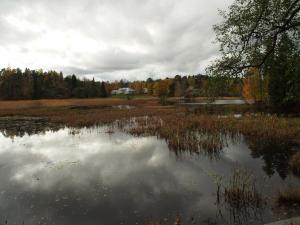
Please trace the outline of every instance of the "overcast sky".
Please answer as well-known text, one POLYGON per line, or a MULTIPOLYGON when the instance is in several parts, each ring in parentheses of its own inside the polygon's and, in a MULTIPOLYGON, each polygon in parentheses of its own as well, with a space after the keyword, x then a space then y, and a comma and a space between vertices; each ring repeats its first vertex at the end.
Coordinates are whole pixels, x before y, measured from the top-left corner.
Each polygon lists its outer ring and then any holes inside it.
POLYGON ((171 76, 178 74, 192 74, 203 73, 208 62, 218 55, 218 45, 213 43, 214 39, 212 25, 222 20, 218 13, 218 9, 226 9, 233 0, 0 0, 0 68, 8 66, 33 69, 42 68, 46 70, 51 69, 62 71, 66 74, 74 73, 81 76, 94 77, 98 80, 111 80, 125 78, 130 80, 171 76))

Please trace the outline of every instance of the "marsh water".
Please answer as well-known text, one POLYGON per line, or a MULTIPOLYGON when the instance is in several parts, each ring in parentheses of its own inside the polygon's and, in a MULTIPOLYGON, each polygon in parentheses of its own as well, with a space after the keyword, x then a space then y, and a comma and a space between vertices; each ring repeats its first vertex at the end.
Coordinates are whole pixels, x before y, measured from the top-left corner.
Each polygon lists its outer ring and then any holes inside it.
POLYGON ((254 153, 246 139, 242 136, 234 140, 228 138, 227 143, 217 157, 186 152, 176 153, 170 150, 166 142, 153 136, 147 137, 135 137, 116 128, 112 133, 111 128, 105 126, 75 129, 63 127, 48 127, 41 121, 35 121, 34 129, 27 127, 25 121, 18 121, 18 127, 10 126, 11 122, 2 122, 0 138, 0 224, 9 224, 86 225, 147 224, 153 221, 168 224, 174 224, 175 218, 179 216, 184 224, 260 224, 291 216, 295 212, 275 210, 271 203, 280 188, 299 184, 299 180, 288 169, 289 152, 294 150, 281 151, 275 148, 273 153, 266 153, 262 150, 254 153), (254 175, 260 192, 267 197, 270 203, 262 208, 235 209, 223 202, 217 202, 215 175, 229 177, 235 167, 242 167, 254 175))
POLYGON ((180 103, 183 105, 209 105, 207 104, 214 105, 241 105, 246 104, 246 101, 242 99, 217 99, 212 102, 208 103, 209 102, 190 102, 180 103))

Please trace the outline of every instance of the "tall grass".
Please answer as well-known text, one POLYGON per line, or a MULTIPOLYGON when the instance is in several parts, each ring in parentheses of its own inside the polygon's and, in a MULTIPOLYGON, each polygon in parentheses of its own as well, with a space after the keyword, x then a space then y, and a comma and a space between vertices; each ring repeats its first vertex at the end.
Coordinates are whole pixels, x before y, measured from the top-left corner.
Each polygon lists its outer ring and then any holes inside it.
POLYGON ((299 176, 300 174, 300 152, 298 152, 292 156, 291 163, 292 170, 294 174, 299 176))
POLYGON ((278 196, 277 198, 277 202, 279 206, 293 207, 298 206, 299 208, 300 204, 300 187, 297 188, 293 187, 288 187, 286 190, 280 191, 278 196))
POLYGON ((179 153, 181 151, 189 151, 197 153, 206 153, 208 152, 218 154, 222 148, 227 145, 226 137, 237 137, 241 134, 250 140, 255 140, 259 143, 271 143, 282 146, 288 146, 295 142, 300 142, 300 119, 283 118, 261 114, 253 115, 246 115, 241 118, 236 118, 229 116, 225 117, 221 117, 217 115, 199 114, 187 114, 185 110, 181 107, 171 106, 160 106, 158 99, 152 98, 148 99, 134 99, 129 101, 122 99, 78 99, 56 100, 20 101, 0 101, 0 116, 24 116, 43 117, 54 123, 58 123, 72 127, 89 126, 113 123, 115 121, 119 121, 119 125, 131 123, 131 127, 125 130, 135 135, 154 135, 166 140, 170 148, 179 153), (134 107, 130 109, 123 109, 113 108, 114 105, 129 105, 134 107), (136 118, 133 124, 133 118, 136 118))
POLYGON ((246 207, 250 206, 252 207, 259 208, 263 206, 264 202, 263 198, 259 191, 257 189, 256 182, 253 175, 247 171, 242 169, 236 168, 235 168, 232 175, 227 183, 224 188, 224 201, 230 205, 231 207, 238 208, 246 207))
POLYGON ((180 120, 170 115, 165 118, 154 116, 156 117, 144 117, 136 118, 133 120, 127 121, 130 123, 123 122, 118 125, 125 131, 138 136, 145 136, 149 135, 158 137, 165 140, 167 143, 169 148, 179 154, 182 151, 187 151, 195 153, 202 153, 212 155, 218 155, 219 151, 227 144, 226 139, 226 135, 219 132, 208 132, 204 130, 198 128, 188 123, 184 120, 180 120), (176 123, 170 121, 171 118, 176 119, 176 123), (121 124, 127 124, 125 126, 121 124))
POLYGON ((243 135, 250 145, 251 150, 259 149, 259 145, 266 146, 280 146, 282 150, 286 150, 292 146, 298 141, 300 133, 300 126, 295 126, 291 125, 288 119, 265 115, 247 116, 239 119, 231 117, 222 118, 212 115, 194 115, 184 116, 183 114, 166 111, 166 114, 160 113, 156 115, 148 116, 144 116, 129 120, 125 118, 119 124, 123 130, 137 136, 156 136, 165 140, 170 149, 178 153, 182 151, 186 151, 213 155, 217 156, 223 148, 227 146, 228 137, 232 140, 239 139, 240 135, 243 135), (127 124, 125 127, 121 124, 127 124))
POLYGON ((248 224, 249 221, 257 221, 261 220, 261 216, 267 203, 266 198, 261 194, 257 184, 254 176, 249 171, 236 167, 232 171, 232 173, 228 176, 211 173, 209 174, 212 178, 215 184, 217 189, 216 196, 216 204, 218 209, 219 215, 222 219, 225 224, 248 224))

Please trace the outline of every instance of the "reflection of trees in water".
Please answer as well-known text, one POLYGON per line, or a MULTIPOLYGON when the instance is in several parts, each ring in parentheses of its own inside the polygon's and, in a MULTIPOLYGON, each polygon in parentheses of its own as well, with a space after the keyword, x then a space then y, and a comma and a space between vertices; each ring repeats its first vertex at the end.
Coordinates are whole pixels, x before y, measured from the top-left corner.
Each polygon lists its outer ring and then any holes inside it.
POLYGON ((18 137, 22 137, 27 134, 28 135, 43 133, 50 130, 56 131, 60 129, 62 127, 57 124, 49 123, 46 119, 42 118, 27 117, 4 117, 0 118, 0 132, 6 137, 11 137, 9 138, 18 137))
POLYGON ((293 144, 287 140, 271 140, 251 137, 247 136, 249 137, 245 137, 246 142, 248 143, 251 150, 251 154, 253 158, 262 158, 265 164, 263 168, 267 175, 272 176, 276 171, 281 178, 285 179, 288 173, 289 169, 289 161, 294 152, 293 148, 293 144))

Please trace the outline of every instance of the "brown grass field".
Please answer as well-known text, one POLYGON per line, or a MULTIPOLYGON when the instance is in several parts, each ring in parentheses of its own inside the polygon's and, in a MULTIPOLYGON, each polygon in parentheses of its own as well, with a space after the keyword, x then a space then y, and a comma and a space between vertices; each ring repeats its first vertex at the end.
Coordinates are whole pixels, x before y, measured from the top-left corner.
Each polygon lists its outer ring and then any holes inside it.
POLYGON ((7 110, 32 109, 36 109, 45 107, 49 108, 54 107, 60 107, 81 106, 106 106, 126 104, 131 105, 135 105, 140 104, 147 103, 147 105, 158 102, 156 98, 147 98, 143 99, 143 98, 131 100, 120 99, 114 98, 101 98, 97 99, 52 99, 34 100, 30 100, 8 101, 0 101, 0 111, 7 110))
POLYGON ((46 118, 51 122, 55 122, 64 124, 68 126, 87 126, 112 122, 116 120, 147 116, 153 118, 151 122, 152 126, 147 128, 143 125, 142 120, 139 128, 144 129, 139 132, 145 132, 153 134, 167 129, 174 131, 181 132, 187 130, 203 130, 215 133, 221 131, 237 131, 249 136, 253 136, 264 137, 274 139, 298 139, 300 132, 300 122, 299 118, 293 118, 272 116, 267 114, 246 114, 240 118, 235 118, 231 116, 222 116, 199 113, 190 113, 186 108, 175 105, 171 105, 163 106, 159 104, 159 99, 155 98, 142 98, 130 100, 111 98, 105 99, 71 99, 8 101, 0 101, 0 117, 14 116, 31 117, 41 117, 46 118), (115 108, 120 105, 130 106, 130 109, 115 108), (157 116, 164 121, 163 126, 157 122, 157 116))
POLYGON ((9 116, 14 116, 43 117, 49 119, 49 121, 63 123, 70 126, 86 126, 103 123, 111 122, 117 119, 127 118, 148 115, 154 115, 163 114, 174 110, 174 107, 166 106, 160 106, 157 98, 144 98, 130 100, 122 99, 108 98, 106 99, 66 99, 32 100, 10 101, 0 101, 0 117, 9 116), (131 109, 123 109, 113 108, 113 106, 118 106, 120 105, 124 105, 132 107, 131 109))
MULTIPOLYGON (((246 114, 240 118, 235 118, 232 116, 223 116, 199 113, 190 113, 186 108, 175 105, 171 105, 163 106, 159 104, 159 98, 139 98, 130 100, 113 98, 101 99, 70 99, 11 101, 0 101, 0 117, 14 116, 31 117, 41 117, 46 118, 51 122, 60 123, 65 125, 74 127, 83 126, 88 126, 112 122, 116 120, 125 120, 136 117, 149 116, 150 120, 151 126, 147 127, 143 126, 143 122, 141 119, 138 127, 131 131, 137 134, 147 133, 153 135, 159 134, 163 137, 170 137, 174 138, 174 130, 178 134, 182 134, 186 131, 192 131, 199 130, 216 134, 221 131, 241 133, 245 135, 272 140, 295 141, 299 142, 300 130, 300 118, 279 117, 266 114, 246 114), (121 105, 131 106, 131 109, 122 109, 113 107, 121 105), (157 117, 164 121, 163 125, 157 122, 157 117)), ((185 135, 179 135, 181 138, 185 135)))

